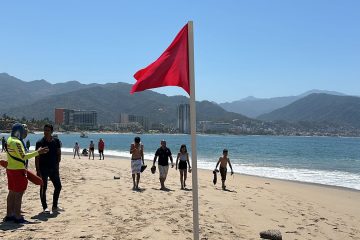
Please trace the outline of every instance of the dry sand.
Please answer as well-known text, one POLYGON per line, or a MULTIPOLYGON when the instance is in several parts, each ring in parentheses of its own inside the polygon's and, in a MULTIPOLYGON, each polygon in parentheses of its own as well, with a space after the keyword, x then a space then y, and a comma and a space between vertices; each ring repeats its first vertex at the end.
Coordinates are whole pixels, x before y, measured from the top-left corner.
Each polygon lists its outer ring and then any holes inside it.
MULTIPOLYGON (((133 191, 130 169, 130 160, 106 157, 105 161, 82 159, 73 159, 68 155, 62 157, 61 168, 62 189, 59 205, 66 210, 58 214, 45 215, 41 213, 42 209, 39 197, 39 187, 29 183, 28 188, 23 198, 23 216, 33 224, 19 225, 12 223, 0 223, 0 239, 192 239, 192 191, 180 190, 179 173, 174 169, 170 169, 166 184, 170 191, 159 191, 158 173, 152 175, 149 166, 142 175, 140 185, 142 191, 133 191), (120 179, 113 178, 120 175, 120 179)), ((199 178, 200 239, 259 239, 259 232, 268 229, 280 229, 284 239, 360 239, 360 192, 345 189, 240 175, 228 176, 227 185, 229 191, 221 191, 221 183, 212 185, 212 171, 200 170, 199 178)), ((6 210, 7 181, 3 167, 0 171, 0 200, 2 204, 0 208, 0 216, 5 216, 6 210)), ((48 190, 48 203, 51 207, 53 188, 50 182, 48 190)), ((191 173, 187 181, 187 187, 191 190, 191 173)), ((31 160, 30 169, 34 169, 34 161, 31 160)), ((0 155, 3 160, 5 155, 0 155)))

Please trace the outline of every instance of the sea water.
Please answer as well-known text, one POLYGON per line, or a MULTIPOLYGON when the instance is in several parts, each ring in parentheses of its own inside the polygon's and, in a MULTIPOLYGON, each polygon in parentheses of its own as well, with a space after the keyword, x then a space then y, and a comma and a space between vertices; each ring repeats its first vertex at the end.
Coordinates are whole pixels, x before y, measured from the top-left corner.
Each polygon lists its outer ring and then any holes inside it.
MULTIPOLYGON (((360 138, 330 137, 252 136, 214 135, 197 135, 197 143, 198 167, 213 170, 225 147, 229 150, 229 156, 234 172, 265 177, 337 186, 360 190, 360 138)), ((91 139, 95 144, 95 157, 97 152, 97 142, 102 137, 105 142, 105 157, 109 155, 130 158, 129 148, 136 134, 88 134, 88 138, 80 138, 80 133, 63 134, 59 133, 58 136, 62 143, 62 152, 72 152, 75 142, 79 143, 81 150, 88 147, 91 139)), ((190 135, 156 134, 140 134, 141 140, 144 146, 146 160, 153 160, 155 151, 160 145, 162 139, 166 140, 175 160, 181 144, 186 144, 191 158, 191 139, 190 135)), ((33 150, 35 144, 43 135, 40 133, 28 135, 33 150)))

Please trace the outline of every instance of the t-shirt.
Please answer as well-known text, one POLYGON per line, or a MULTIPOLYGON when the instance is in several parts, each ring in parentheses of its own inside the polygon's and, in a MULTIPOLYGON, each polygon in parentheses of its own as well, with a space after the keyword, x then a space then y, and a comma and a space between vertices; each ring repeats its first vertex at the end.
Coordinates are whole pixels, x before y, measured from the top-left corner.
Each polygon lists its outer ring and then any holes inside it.
POLYGON ((158 148, 155 154, 156 157, 157 155, 159 159, 158 160, 158 164, 162 166, 166 166, 169 165, 168 160, 168 159, 172 154, 169 148, 166 147, 164 150, 161 146, 160 148, 158 148))
POLYGON ((104 142, 103 141, 99 141, 98 146, 98 150, 102 150, 100 151, 104 150, 104 142))
POLYGON ((57 152, 61 147, 59 139, 55 138, 52 138, 52 140, 48 142, 45 138, 44 136, 43 138, 36 142, 36 150, 41 147, 48 147, 49 149, 48 153, 40 155, 39 156, 39 164, 40 170, 45 169, 54 169, 58 168, 59 164, 59 162, 57 152))

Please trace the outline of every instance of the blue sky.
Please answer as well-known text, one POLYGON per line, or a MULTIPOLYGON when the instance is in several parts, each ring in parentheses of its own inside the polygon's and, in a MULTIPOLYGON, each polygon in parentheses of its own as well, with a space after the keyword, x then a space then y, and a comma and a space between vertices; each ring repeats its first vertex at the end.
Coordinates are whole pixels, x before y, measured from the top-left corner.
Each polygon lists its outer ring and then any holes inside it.
MULTIPOLYGON (((191 19, 194 23, 196 95, 197 100, 208 100, 218 102, 235 101, 250 95, 263 98, 282 96, 297 95, 311 89, 323 89, 337 91, 353 95, 360 95, 360 1, 309 0, 285 1, 244 1, 228 0, 170 1, 162 0, 142 1, 138 0, 126 1, 0 1, 0 72, 6 72, 25 81, 44 79, 52 83, 76 80, 82 83, 96 83, 119 82, 134 83, 133 74, 158 58, 171 42, 179 30, 191 19)), ((175 87, 159 88, 157 91, 169 95, 180 94, 185 95, 184 91, 175 87)))

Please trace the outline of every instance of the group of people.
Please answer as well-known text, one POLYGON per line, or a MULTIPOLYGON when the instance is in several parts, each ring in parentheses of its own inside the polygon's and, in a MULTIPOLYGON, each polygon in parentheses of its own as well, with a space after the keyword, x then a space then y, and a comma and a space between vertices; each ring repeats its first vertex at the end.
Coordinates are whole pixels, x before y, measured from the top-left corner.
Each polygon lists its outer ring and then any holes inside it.
MULTIPOLYGON (((94 157, 95 145, 93 141, 91 139, 88 150, 85 148, 83 149, 82 154, 84 156, 88 156, 88 159, 92 158, 94 161, 94 157)), ((104 160, 104 154, 105 144, 103 139, 101 138, 100 137, 98 144, 99 159, 102 160, 104 160)), ((74 155, 73 158, 75 159, 76 154, 80 160, 80 146, 77 141, 73 147, 73 151, 74 155)))
MULTIPOLYGON (((165 183, 168 174, 169 168, 169 161, 170 159, 172 169, 174 166, 174 162, 172 156, 171 150, 166 146, 166 140, 161 140, 160 144, 161 146, 156 150, 151 170, 154 174, 156 170, 155 164, 158 159, 159 180, 161 185, 160 190, 167 190, 165 183)), ((131 168, 133 183, 133 190, 139 190, 140 173, 142 172, 142 167, 145 165, 144 160, 144 146, 141 142, 139 137, 135 137, 134 140, 130 147, 131 161, 131 168)), ((182 144, 177 155, 175 166, 175 169, 178 170, 179 168, 181 189, 184 190, 186 187, 187 172, 191 173, 191 167, 188 154, 186 145, 182 144)), ((223 156, 220 157, 216 165, 215 170, 217 171, 218 166, 220 165, 220 171, 222 183, 222 189, 225 190, 226 188, 225 184, 227 172, 227 165, 228 163, 231 169, 231 174, 233 174, 232 166, 229 158, 228 157, 228 150, 224 148, 223 152, 223 156)))
MULTIPOLYGON (((28 159, 35 157, 36 175, 41 178, 43 183, 40 188, 40 199, 44 214, 48 214, 52 212, 58 212, 64 210, 57 205, 62 187, 60 178, 59 167, 61 159, 61 142, 57 137, 53 137, 53 126, 49 124, 44 125, 44 136, 36 142, 35 151, 30 153, 24 141, 28 133, 27 125, 15 123, 12 128, 11 135, 3 145, 7 153, 7 167, 6 171, 8 180, 7 213, 3 220, 5 222, 12 221, 16 223, 26 223, 27 221, 22 217, 21 212, 22 197, 28 185, 27 172, 27 163, 28 159), (48 178, 52 183, 54 187, 52 209, 48 208, 46 197, 48 178)), ((158 159, 159 182, 160 180, 161 190, 167 190, 165 183, 169 169, 169 159, 173 169, 174 163, 171 151, 167 146, 165 140, 161 140, 160 147, 156 150, 151 169, 152 173, 156 173, 156 168, 155 164, 158 159)), ((140 174, 146 167, 144 160, 144 146, 141 142, 140 137, 136 137, 130 147, 131 161, 131 168, 133 183, 133 190, 139 190, 140 174)), ((175 170, 179 169, 180 177, 181 189, 186 189, 187 172, 191 172, 191 167, 187 150, 186 145, 182 144, 176 157, 175 170)), ((231 175, 233 171, 228 155, 228 150, 224 149, 222 158, 221 156, 216 164, 215 171, 220 164, 220 171, 222 179, 222 189, 226 189, 225 183, 227 171, 227 164, 229 164, 231 169, 231 175)), ((104 159, 103 151, 105 145, 103 139, 100 139, 98 144, 100 159, 104 159)), ((94 159, 94 144, 92 140, 89 145, 89 149, 94 159)), ((76 142, 74 149, 79 151, 80 146, 76 142)))
POLYGON ((7 158, 7 168, 8 188, 9 192, 7 198, 7 213, 3 220, 5 222, 12 221, 16 223, 24 223, 28 222, 21 216, 21 210, 22 198, 28 184, 27 174, 27 160, 31 158, 35 157, 36 173, 38 177, 42 179, 43 184, 40 188, 40 200, 43 208, 43 212, 47 214, 51 212, 48 207, 46 199, 46 195, 48 180, 49 178, 54 186, 53 200, 52 207, 52 212, 58 212, 64 210, 58 206, 58 201, 62 187, 59 172, 59 164, 61 160, 61 145, 60 140, 52 137, 53 127, 50 123, 44 126, 44 136, 36 142, 36 147, 34 152, 29 153, 26 149, 28 149, 23 140, 27 137, 28 131, 27 126, 16 122, 12 128, 11 135, 7 140, 6 144, 7 158))
MULTIPOLYGON (((135 137, 134 142, 130 145, 131 163, 131 169, 133 181, 133 190, 139 190, 140 174, 144 168, 144 146, 141 142, 139 137, 135 137)), ((171 150, 166 146, 166 141, 161 139, 161 146, 156 150, 152 168, 151 169, 154 174, 156 170, 155 163, 158 158, 159 181, 160 179, 161 190, 166 190, 165 183, 167 176, 169 168, 169 158, 173 168, 174 166, 171 150)), ((183 190, 186 186, 187 170, 187 166, 189 166, 189 170, 191 173, 191 168, 188 155, 186 148, 186 145, 181 145, 180 150, 177 156, 176 163, 176 171, 179 165, 181 188, 183 190), (178 165, 179 159, 180 161, 178 165)))

